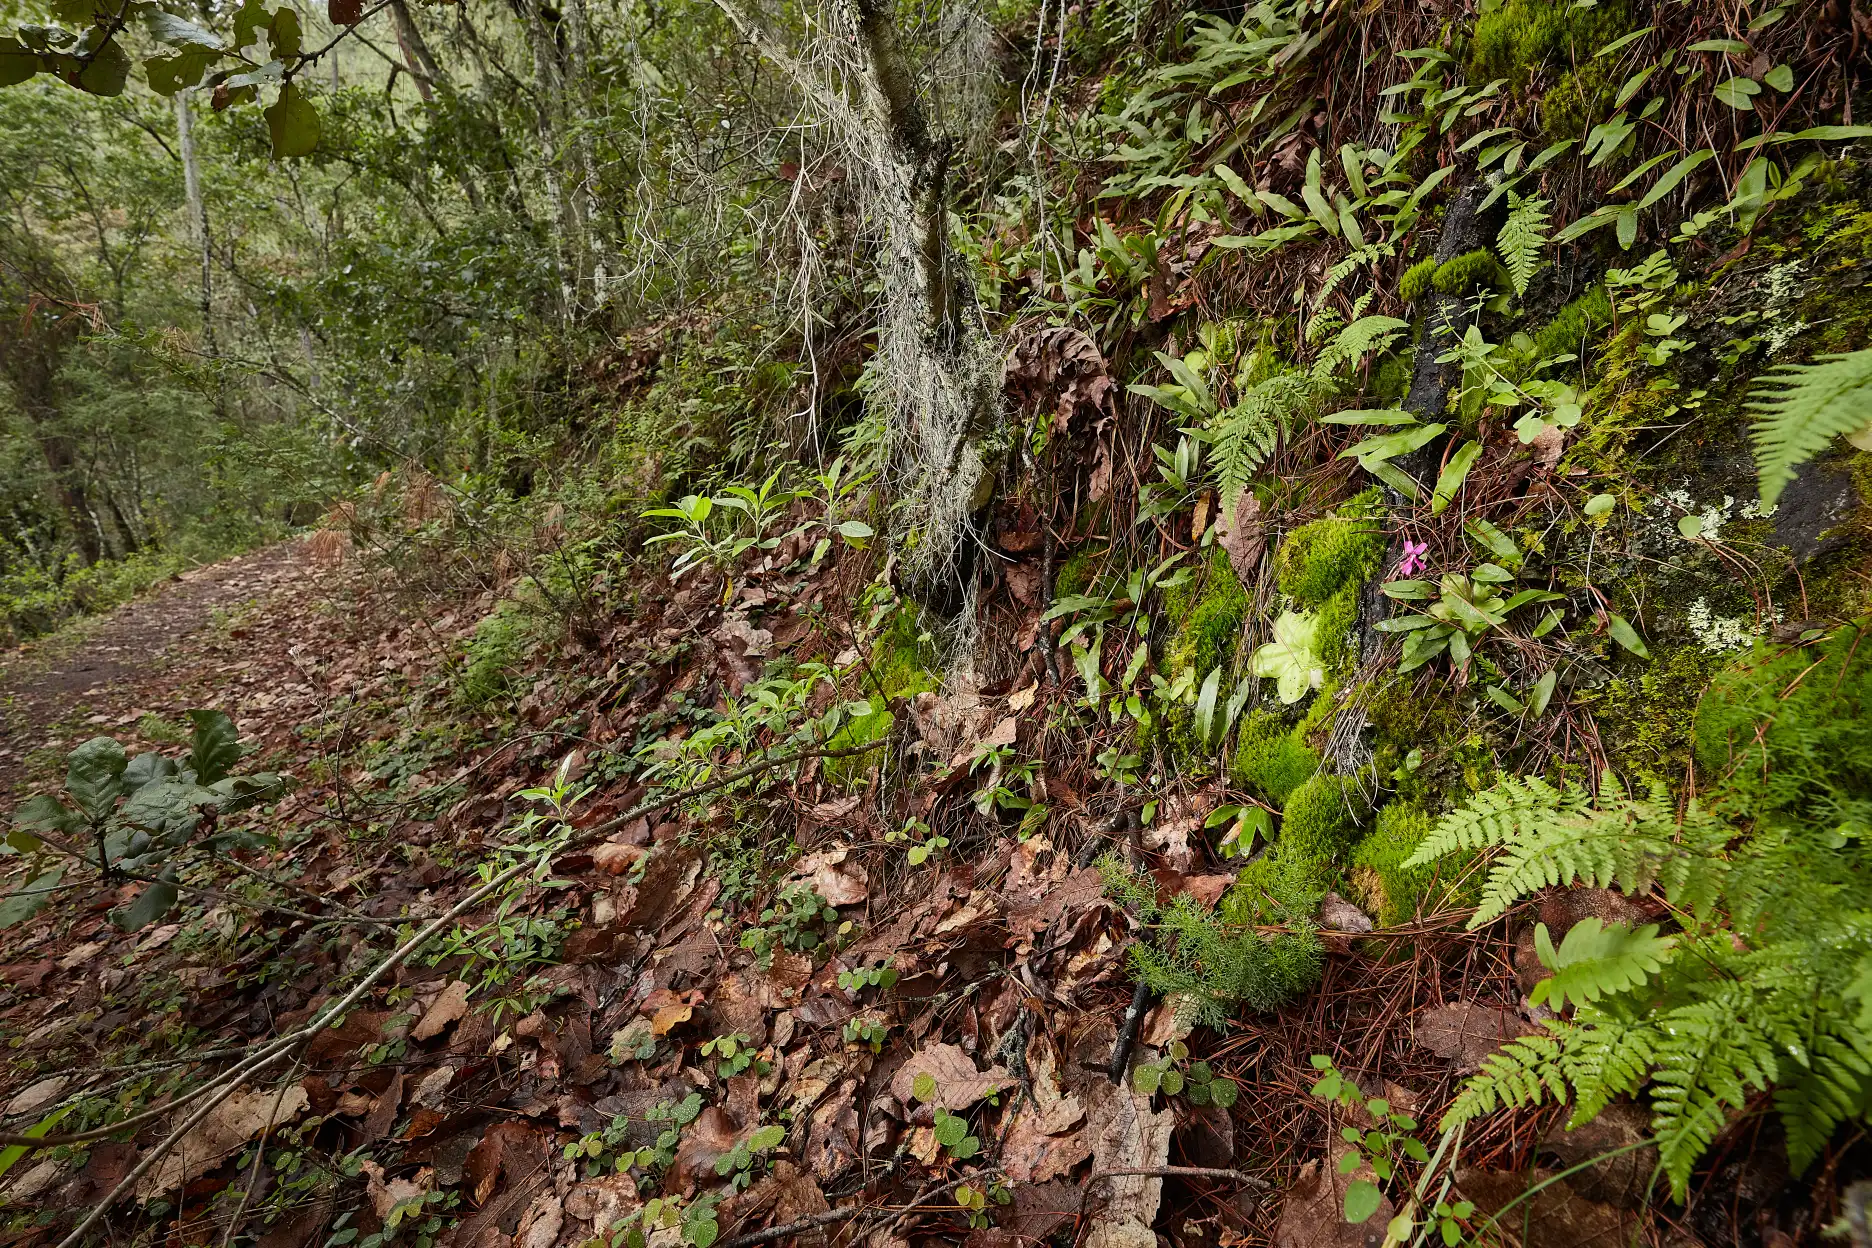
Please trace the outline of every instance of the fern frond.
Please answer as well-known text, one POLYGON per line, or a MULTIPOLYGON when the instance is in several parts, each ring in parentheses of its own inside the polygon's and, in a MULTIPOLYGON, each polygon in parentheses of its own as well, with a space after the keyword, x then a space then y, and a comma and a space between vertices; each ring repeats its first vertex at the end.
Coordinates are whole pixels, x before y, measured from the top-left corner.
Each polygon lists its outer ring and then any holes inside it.
POLYGON ((1557 951, 1544 923, 1536 925, 1536 949, 1541 962, 1555 973, 1536 984, 1529 998, 1533 1004, 1551 1003, 1550 1009, 1563 1010, 1568 1000, 1584 1004, 1640 986, 1660 970, 1674 943, 1671 937, 1657 937, 1658 923, 1636 928, 1616 923, 1608 925, 1596 916, 1586 916, 1570 927, 1557 951))
POLYGON ((1405 866, 1421 866, 1450 852, 1495 847, 1502 849, 1489 872, 1482 903, 1470 925, 1476 928, 1498 917, 1519 900, 1540 888, 1585 881, 1604 888, 1616 884, 1629 894, 1649 884, 1667 870, 1674 881, 1699 897, 1712 894, 1723 865, 1700 851, 1693 862, 1682 862, 1675 814, 1666 791, 1658 787, 1645 799, 1630 799, 1613 776, 1607 775, 1602 782, 1598 811, 1583 788, 1571 781, 1563 792, 1537 778, 1507 779, 1442 819, 1405 866))
POLYGON ((1459 851, 1480 849, 1503 844, 1540 820, 1557 816, 1570 817, 1588 812, 1592 799, 1578 784, 1569 783, 1565 791, 1556 789, 1538 777, 1507 777, 1494 788, 1473 796, 1464 806, 1443 817, 1403 866, 1404 870, 1425 866, 1437 859, 1459 851))
POLYGON ((1594 1119, 1615 1097, 1634 1093, 1647 1081, 1659 1038, 1655 1027, 1583 1010, 1575 1019, 1573 1035, 1568 1044, 1569 1071, 1575 1092, 1575 1108, 1569 1120, 1569 1129, 1594 1119))
POLYGON ((1544 250, 1547 243, 1548 201, 1537 198, 1524 198, 1510 190, 1509 195, 1511 209, 1497 236, 1496 245, 1503 264, 1510 276, 1515 296, 1522 297, 1535 273, 1540 269, 1544 250))
POLYGON ((1311 391, 1303 375, 1289 372, 1268 377, 1247 390, 1236 404, 1223 411, 1207 433, 1215 448, 1212 460, 1224 500, 1232 501, 1276 451, 1282 438, 1291 430, 1294 415, 1311 391))
POLYGON ((1749 993, 1734 986, 1710 999, 1669 1010, 1658 1017, 1661 1041, 1654 1056, 1656 1064, 1652 1074, 1653 1123, 1662 1165, 1676 1200, 1684 1201, 1693 1167, 1725 1125, 1730 1111, 1744 1107, 1752 1090, 1765 1089, 1776 1077, 1777 1065, 1773 1044, 1748 1018, 1749 993))
POLYGON ((1825 449, 1835 436, 1855 433, 1872 425, 1872 347, 1849 353, 1825 356, 1809 364, 1782 364, 1757 380, 1746 408, 1760 414, 1752 434, 1757 462, 1762 504, 1773 507, 1798 468, 1825 449))
POLYGON ((1360 317, 1340 331, 1331 345, 1321 352, 1314 365, 1312 375, 1315 386, 1330 386, 1333 373, 1343 365, 1356 362, 1371 351, 1384 349, 1409 327, 1409 322, 1394 317, 1373 315, 1360 317))
POLYGON ((1821 1032, 1815 1035, 1807 1051, 1807 1066, 1792 1079, 1784 1077, 1775 1094, 1775 1103, 1784 1124, 1790 1165, 1798 1174, 1820 1156, 1840 1123, 1864 1114, 1872 1085, 1872 1054, 1864 1049, 1868 1037, 1821 1032))
POLYGON ((1440 1121, 1439 1130, 1444 1133, 1501 1107, 1513 1108, 1538 1105, 1550 1095, 1554 1101, 1565 1104, 1568 1094, 1567 1051, 1570 1028, 1564 1021, 1548 1020, 1549 1034, 1531 1034, 1509 1041, 1484 1061, 1480 1070, 1467 1081, 1440 1121))

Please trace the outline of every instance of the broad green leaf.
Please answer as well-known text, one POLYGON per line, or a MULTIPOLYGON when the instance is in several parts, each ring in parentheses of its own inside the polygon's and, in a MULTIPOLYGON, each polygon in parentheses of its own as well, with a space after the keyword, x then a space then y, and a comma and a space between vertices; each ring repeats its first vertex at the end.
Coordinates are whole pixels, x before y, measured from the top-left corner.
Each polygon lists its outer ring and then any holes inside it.
POLYGON ((1786 93, 1793 89, 1795 81, 1793 71, 1789 65, 1782 63, 1769 70, 1763 77, 1763 81, 1777 92, 1786 93))
POLYGON ((1602 493, 1594 496, 1588 500, 1583 509, 1585 515, 1589 517, 1596 517, 1606 514, 1612 510, 1616 502, 1615 496, 1609 493, 1602 493))
POLYGON ((1760 84, 1747 77, 1736 76, 1728 79, 1716 86, 1712 93, 1717 100, 1739 111, 1753 111, 1754 107, 1753 98, 1761 92, 1760 84))
POLYGON ((219 36, 196 24, 159 8, 152 8, 145 12, 145 23, 152 37, 161 42, 179 48, 192 46, 218 50, 224 46, 219 36))
POLYGON ((1704 148, 1683 158, 1662 175, 1637 204, 1637 210, 1642 211, 1668 194, 1692 171, 1715 155, 1714 149, 1704 148))
MULTIPOLYGON (((50 1130, 79 1106, 74 1103, 53 1110, 49 1115, 20 1134, 36 1139, 43 1139, 50 1130)), ((29 1150, 26 1145, 12 1145, 0 1151, 0 1176, 4 1176, 29 1150)))
POLYGON ((1722 38, 1704 39, 1690 45, 1684 50, 1691 53, 1708 52, 1739 56, 1748 55, 1748 45, 1738 40, 1722 38))
POLYGON ((840 523, 837 528, 841 536, 852 541, 861 541, 875 536, 875 530, 863 521, 849 520, 840 523))
POLYGON ((313 105, 302 96, 296 86, 288 84, 282 87, 277 102, 264 110, 263 114, 268 124, 273 153, 276 157, 293 158, 306 156, 317 148, 321 130, 319 115, 313 105))
POLYGON ((124 49, 120 37, 98 47, 90 61, 77 75, 74 84, 87 93, 102 97, 115 97, 124 91, 132 66, 131 59, 124 49))
POLYGON ((1340 452, 1339 458, 1355 458, 1363 465, 1369 467, 1368 460, 1381 462, 1418 449, 1445 431, 1446 425, 1437 423, 1404 429, 1397 432, 1369 437, 1340 452))
POLYGON ((1471 468, 1482 451, 1480 441, 1468 440, 1458 449, 1440 473, 1433 491, 1431 504, 1432 514, 1437 515, 1446 509, 1462 486, 1471 468))
POLYGON ((925 1071, 917 1074, 913 1080, 912 1093, 914 1099, 926 1102, 934 1098, 938 1090, 936 1081, 932 1075, 925 1071))
POLYGON ((1199 737, 1207 747, 1213 749, 1219 746, 1226 731, 1226 725, 1222 723, 1218 711, 1218 698, 1222 668, 1219 664, 1209 672, 1201 687, 1194 711, 1194 723, 1199 737))
POLYGON ((178 890, 175 883, 176 869, 172 865, 161 872, 156 883, 149 884, 130 905, 112 915, 112 921, 125 932, 135 932, 160 919, 172 909, 178 899, 178 890))
POLYGON ((1358 425, 1411 426, 1417 424, 1417 419, 1412 413, 1399 409, 1358 409, 1343 411, 1320 417, 1321 423, 1346 425, 1358 425))
POLYGON ((1544 714, 1551 701, 1557 682, 1557 669, 1549 669, 1532 688, 1529 703, 1530 711, 1536 718, 1544 714))
POLYGON ((244 0, 233 20, 233 51, 242 52, 258 38, 259 33, 268 23, 270 18, 261 0, 244 0))
POLYGON ((283 5, 273 13, 268 29, 272 60, 298 57, 301 51, 302 27, 296 11, 289 5, 283 5))
POLYGON ((1343 1212, 1345 1221, 1351 1224, 1362 1224, 1376 1212, 1383 1198, 1378 1188, 1368 1180, 1357 1179, 1349 1183, 1345 1191, 1343 1212))
POLYGON ((1648 648, 1634 628, 1621 615, 1611 614, 1607 617, 1610 635, 1617 643, 1629 652, 1642 658, 1649 658, 1648 648))
POLYGON ((81 814, 49 795, 41 794, 28 799, 17 808, 14 815, 15 828, 27 832, 38 830, 56 832, 70 839, 84 830, 85 822, 81 814))
POLYGON ((65 868, 60 865, 40 874, 0 900, 0 929, 11 927, 35 915, 46 906, 62 880, 65 868))
POLYGON ((195 772, 196 783, 205 786, 212 785, 226 776, 244 753, 235 724, 227 714, 219 710, 198 709, 189 711, 188 717, 192 725, 190 765, 195 772))
POLYGON ((100 820, 108 814, 123 791, 123 777, 128 761, 123 747, 113 738, 99 736, 81 744, 69 756, 66 780, 66 790, 84 813, 92 820, 100 820))
POLYGON ((1278 696, 1284 704, 1295 704, 1324 681, 1324 671, 1316 655, 1316 632, 1318 620, 1314 614, 1285 611, 1277 618, 1274 625, 1274 641, 1257 648, 1252 659, 1252 668, 1257 676, 1278 681, 1278 696))
POLYGON ((27 81, 40 71, 42 64, 39 56, 14 39, 0 36, 0 88, 9 87, 27 81))
POLYGON ((1489 521, 1475 517, 1464 524, 1465 533, 1473 540, 1486 547, 1500 563, 1511 569, 1519 570, 1524 562, 1524 556, 1514 541, 1489 521))
POLYGON ((1139 1095, 1154 1096, 1160 1088, 1164 1068, 1154 1063, 1141 1063, 1134 1067, 1132 1080, 1134 1089, 1139 1095))

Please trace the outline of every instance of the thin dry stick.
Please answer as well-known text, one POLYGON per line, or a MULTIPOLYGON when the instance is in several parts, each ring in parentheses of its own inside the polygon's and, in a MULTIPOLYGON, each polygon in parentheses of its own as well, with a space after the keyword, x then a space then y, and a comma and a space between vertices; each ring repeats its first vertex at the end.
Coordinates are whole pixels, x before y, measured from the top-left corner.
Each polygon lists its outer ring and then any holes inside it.
MULTIPOLYGON (((539 858, 523 860, 478 888, 401 945, 342 998, 302 1028, 263 1047, 261 1051, 224 1074, 171 1102, 175 1107, 201 1098, 205 1103, 146 1154, 61 1242, 57 1248, 76 1248, 90 1228, 194 1127, 204 1120, 250 1076, 278 1062, 346 1012, 392 970, 457 919, 516 878, 536 868, 556 854, 595 841, 629 821, 728 786, 772 768, 814 757, 846 757, 883 747, 884 740, 839 751, 813 750, 775 756, 694 788, 646 803, 589 829, 539 858)), ((26 1138, 18 1142, 26 1148, 51 1147, 50 1138, 26 1138)), ((123 1130, 125 1123, 110 1128, 112 1132, 123 1130)))

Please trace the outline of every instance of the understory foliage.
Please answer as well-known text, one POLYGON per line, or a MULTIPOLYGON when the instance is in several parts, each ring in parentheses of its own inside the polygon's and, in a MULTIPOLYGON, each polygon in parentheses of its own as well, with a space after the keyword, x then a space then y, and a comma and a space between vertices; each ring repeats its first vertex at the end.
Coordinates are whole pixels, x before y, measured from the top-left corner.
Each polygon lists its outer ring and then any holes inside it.
POLYGON ((1507 780, 1441 820, 1407 865, 1423 865, 1461 850, 1491 847, 1497 852, 1473 925, 1486 924, 1543 887, 1578 882, 1660 894, 1670 905, 1676 931, 1595 925, 1555 949, 1542 928, 1543 959, 1556 974, 1551 1000, 1574 1011, 1492 1055, 1443 1117, 1447 1131, 1501 1106, 1572 1100, 1572 1124, 1590 1121, 1615 1097, 1645 1091, 1664 1172, 1681 1200, 1693 1169, 1732 1114, 1770 1087, 1796 1170, 1811 1166, 1842 1122, 1865 1122, 1872 1093, 1872 756, 1872 653, 1861 625, 1843 628, 1810 647, 1761 651, 1714 682, 1696 722, 1696 752, 1706 787, 1679 810, 1663 787, 1633 798, 1608 775, 1596 799, 1574 784, 1558 789, 1537 779, 1507 780))

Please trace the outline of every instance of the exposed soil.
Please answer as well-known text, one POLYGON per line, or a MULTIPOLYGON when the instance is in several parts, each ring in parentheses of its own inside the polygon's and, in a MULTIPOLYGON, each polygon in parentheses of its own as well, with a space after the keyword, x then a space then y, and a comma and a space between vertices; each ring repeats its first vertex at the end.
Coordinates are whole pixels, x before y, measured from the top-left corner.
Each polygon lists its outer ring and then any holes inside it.
POLYGON ((12 790, 32 774, 37 756, 53 757, 88 725, 99 732, 140 719, 150 704, 147 693, 158 685, 172 683, 178 669, 189 665, 185 650, 220 622, 232 624, 239 615, 276 597, 283 587, 304 577, 309 569, 302 541, 275 545, 184 573, 159 589, 107 614, 0 655, 0 790, 12 790))

